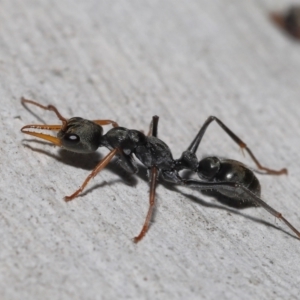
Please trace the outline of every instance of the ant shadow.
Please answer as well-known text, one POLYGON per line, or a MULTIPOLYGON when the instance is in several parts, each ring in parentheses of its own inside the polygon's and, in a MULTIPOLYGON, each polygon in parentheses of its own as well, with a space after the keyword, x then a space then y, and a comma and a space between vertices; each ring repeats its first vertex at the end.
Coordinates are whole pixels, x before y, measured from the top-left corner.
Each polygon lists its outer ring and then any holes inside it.
POLYGON ((45 125, 46 123, 41 117, 32 110, 24 103, 21 101, 21 105, 31 114, 37 119, 40 123, 45 125))
MULTIPOLYGON (((294 238, 297 238, 289 232, 269 222, 253 217, 241 212, 241 210, 251 207, 257 207, 252 203, 240 201, 236 201, 232 198, 226 197, 214 191, 198 191, 203 195, 212 197, 218 201, 221 205, 214 203, 184 192, 180 190, 173 184, 162 180, 156 183, 173 192, 179 193, 189 200, 202 206, 208 208, 223 210, 235 215, 241 216, 252 221, 280 231, 294 238)), ((28 144, 33 142, 42 145, 53 145, 46 142, 32 139, 23 139, 23 145, 33 151, 50 157, 64 164, 77 168, 83 169, 91 172, 103 157, 99 152, 95 152, 88 154, 84 154, 68 151, 60 148, 57 156, 49 152, 32 146, 28 144)), ((93 191, 106 185, 111 185, 118 182, 122 182, 129 186, 136 186, 138 182, 137 177, 144 181, 149 182, 148 170, 142 165, 138 163, 138 172, 133 176, 129 174, 119 166, 116 160, 114 160, 104 169, 116 175, 119 179, 94 185, 90 188, 85 189, 78 197, 83 197, 93 191)), ((190 171, 182 172, 183 178, 188 178, 194 173, 190 171)), ((155 220, 156 210, 154 210, 151 224, 155 220)))
MULTIPOLYGON (((95 167, 101 160, 104 157, 98 152, 94 152, 87 154, 73 152, 60 148, 57 156, 49 152, 36 147, 32 147, 28 142, 32 143, 33 142, 42 145, 53 145, 46 142, 41 141, 32 139, 23 139, 23 146, 31 150, 31 151, 45 155, 57 161, 66 165, 85 170, 92 171, 95 167)), ((117 162, 113 161, 113 163, 110 163, 105 169, 118 176, 120 179, 113 181, 116 182, 123 182, 129 186, 136 186, 138 182, 134 176, 129 176, 127 172, 118 166, 117 162)), ((105 185, 101 184, 85 190, 85 192, 81 193, 78 197, 83 196, 96 189, 105 185)))

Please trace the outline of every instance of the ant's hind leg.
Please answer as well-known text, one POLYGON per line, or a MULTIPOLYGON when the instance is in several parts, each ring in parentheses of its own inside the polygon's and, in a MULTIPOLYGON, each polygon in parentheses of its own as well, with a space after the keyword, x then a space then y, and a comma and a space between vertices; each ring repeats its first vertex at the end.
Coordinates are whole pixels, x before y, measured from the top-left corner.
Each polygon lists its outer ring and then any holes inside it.
POLYGON ((188 148, 185 152, 195 154, 199 146, 203 136, 205 133, 208 126, 214 121, 216 121, 219 126, 230 136, 232 140, 240 146, 242 150, 245 150, 250 156, 256 165, 258 169, 265 171, 268 174, 276 175, 287 174, 287 170, 288 169, 284 168, 280 170, 273 170, 262 166, 252 152, 242 140, 236 135, 221 121, 216 117, 214 116, 210 116, 205 122, 192 142, 188 148))
MULTIPOLYGON (((157 180, 158 175, 158 171, 157 167, 153 166, 150 170, 150 188, 149 205, 148 212, 143 226, 138 236, 137 236, 132 240, 136 243, 140 241, 145 235, 149 228, 149 226, 152 216, 155 205, 155 195, 157 180)), ((158 122, 159 118, 158 116, 153 116, 149 131, 148 136, 152 136, 156 137, 157 135, 158 122)))
POLYGON ((194 180, 181 180, 183 185, 195 188, 202 190, 213 190, 218 192, 222 194, 222 192, 227 194, 231 192, 234 197, 244 198, 252 202, 268 211, 270 214, 283 221, 300 239, 300 232, 287 220, 283 217, 281 213, 277 211, 270 206, 260 198, 241 184, 233 182, 206 182, 194 180))

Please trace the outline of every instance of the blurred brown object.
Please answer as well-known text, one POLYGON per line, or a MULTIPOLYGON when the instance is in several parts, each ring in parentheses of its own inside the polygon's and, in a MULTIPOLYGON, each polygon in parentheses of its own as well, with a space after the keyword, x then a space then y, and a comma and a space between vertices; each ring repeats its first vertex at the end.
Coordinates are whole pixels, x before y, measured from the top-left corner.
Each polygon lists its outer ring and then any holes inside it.
POLYGON ((287 11, 285 14, 275 13, 271 13, 271 18, 274 23, 279 27, 283 29, 291 36, 296 39, 300 39, 300 6, 291 6, 287 11))

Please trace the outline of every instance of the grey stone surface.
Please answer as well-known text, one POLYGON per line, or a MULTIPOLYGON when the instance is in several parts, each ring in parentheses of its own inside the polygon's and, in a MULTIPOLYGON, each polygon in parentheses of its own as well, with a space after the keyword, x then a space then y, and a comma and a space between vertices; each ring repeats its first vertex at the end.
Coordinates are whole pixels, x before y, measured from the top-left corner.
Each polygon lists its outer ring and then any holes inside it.
MULTIPOLYGON (((195 190, 159 185, 157 192, 157 205, 151 228, 145 238, 137 246, 131 240, 141 229, 148 206, 148 182, 143 167, 137 176, 130 178, 113 163, 94 179, 82 196, 69 203, 63 202, 63 196, 71 194, 80 184, 107 150, 101 149, 98 154, 86 156, 69 153, 21 134, 19 129, 26 124, 46 122, 54 125, 57 121, 53 113, 31 108, 38 117, 24 109, 19 102, 21 96, 56 105, 65 117, 80 116, 90 119, 113 119, 123 126, 147 131, 152 115, 160 115, 159 136, 171 147, 175 158, 187 147, 201 125, 209 115, 216 115, 244 140, 263 164, 276 169, 288 167, 289 176, 259 176, 262 186, 262 198, 300 228, 299 184, 300 44, 291 40, 269 21, 269 11, 284 9, 287 2, 278 0, 220 1, 194 0, 184 1, 69 1, 1 0, 0 5, 0 57, 1 185, 0 234, 1 238, 0 263, 0 299, 294 299, 298 299, 300 278, 300 242, 282 223, 262 209, 253 208, 240 211, 227 207, 195 190)), ((212 125, 203 141, 199 155, 217 155, 240 160, 253 167, 250 157, 243 157, 238 148, 216 125, 212 125)))

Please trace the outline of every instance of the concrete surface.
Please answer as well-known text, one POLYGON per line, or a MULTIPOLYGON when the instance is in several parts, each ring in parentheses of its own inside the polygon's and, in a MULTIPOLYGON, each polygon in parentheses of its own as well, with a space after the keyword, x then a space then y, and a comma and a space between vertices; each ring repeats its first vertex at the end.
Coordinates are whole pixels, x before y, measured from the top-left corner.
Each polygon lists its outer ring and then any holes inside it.
MULTIPOLYGON (((78 155, 61 150, 20 133, 20 128, 26 124, 44 122, 51 124, 58 122, 54 114, 32 107, 32 114, 20 105, 21 96, 56 105, 65 117, 80 116, 90 119, 113 119, 123 126, 147 131, 152 115, 160 115, 159 135, 170 147, 177 158, 188 145, 208 115, 216 115, 245 141, 264 165, 275 169, 288 168, 288 176, 259 176, 262 187, 262 198, 300 229, 299 183, 300 175, 299 127, 300 123, 300 44, 290 39, 269 21, 268 12, 286 8, 286 1, 273 0, 223 1, 194 0, 184 1, 69 1, 1 0, 0 18, 1 184, 0 234, 2 243, 0 253, 0 299, 262 299, 299 299, 300 267, 300 242, 284 224, 260 208, 239 210, 225 206, 195 190, 161 184, 157 188, 157 205, 151 228, 145 238, 137 245, 131 241, 141 228, 148 206, 148 185, 145 168, 141 168, 138 176, 130 177, 114 163, 96 177, 81 196, 69 203, 63 202, 63 196, 71 194, 108 150, 103 149, 90 156, 78 155)), ((205 155, 216 155, 237 159, 255 167, 249 156, 243 156, 237 147, 215 123, 209 129, 198 152, 199 158, 205 155)))

